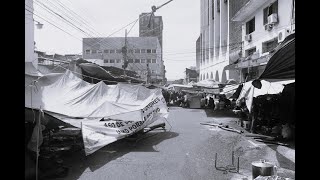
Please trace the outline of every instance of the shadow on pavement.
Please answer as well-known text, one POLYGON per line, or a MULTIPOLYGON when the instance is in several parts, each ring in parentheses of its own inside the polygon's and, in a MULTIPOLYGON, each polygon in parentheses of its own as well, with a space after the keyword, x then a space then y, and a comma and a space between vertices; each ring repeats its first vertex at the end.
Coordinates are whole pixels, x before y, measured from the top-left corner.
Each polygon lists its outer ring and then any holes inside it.
MULTIPOLYGON (((269 147, 275 151, 276 153, 276 157, 280 167, 285 169, 289 169, 290 170, 295 171, 295 163, 293 162, 289 159, 280 153, 278 152, 277 147, 279 146, 275 145, 268 145, 268 147, 269 147)), ((291 146, 290 148, 292 149, 291 146)))
MULTIPOLYGON (((165 140, 173 138, 178 136, 178 133, 172 132, 166 132, 150 132, 144 135, 145 137, 137 142, 128 141, 127 139, 122 139, 108 145, 102 148, 89 156, 85 156, 84 151, 80 151, 65 159, 65 166, 71 169, 70 170, 68 176, 62 179, 74 180, 78 179, 88 168, 93 172, 98 169, 110 162, 116 159, 120 158, 124 155, 130 152, 159 152, 153 148, 154 146, 160 143, 165 140)), ((126 163, 126 159, 119 159, 116 163, 126 163)))
POLYGON ((238 116, 233 113, 232 110, 216 110, 208 109, 204 109, 207 116, 208 117, 220 117, 229 118, 227 117, 237 118, 238 116))

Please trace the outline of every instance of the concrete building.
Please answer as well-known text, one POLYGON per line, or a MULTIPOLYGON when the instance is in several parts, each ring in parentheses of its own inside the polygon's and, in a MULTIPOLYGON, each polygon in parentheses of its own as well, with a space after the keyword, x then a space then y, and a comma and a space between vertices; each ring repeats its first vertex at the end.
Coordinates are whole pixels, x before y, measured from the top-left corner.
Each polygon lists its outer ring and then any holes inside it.
POLYGON ((234 79, 237 81, 243 81, 246 75, 250 79, 257 77, 264 70, 264 66, 267 62, 269 57, 269 52, 290 33, 294 31, 295 12, 294 0, 200 0, 201 15, 200 40, 200 53, 200 69, 199 67, 200 80, 209 79, 213 79, 222 83, 229 79, 234 79), (232 64, 236 64, 233 68, 229 68, 232 64))
POLYGON ((190 68, 186 68, 185 73, 185 77, 183 83, 184 84, 189 84, 191 82, 197 82, 198 78, 198 74, 196 70, 196 67, 188 67, 190 68))
MULTIPOLYGON (((196 72, 199 74, 200 72, 201 55, 201 36, 199 36, 196 42, 196 72)), ((199 80, 199 76, 198 77, 198 78, 196 82, 200 81, 199 80)))
MULTIPOLYGON (((160 56, 160 58, 163 64, 163 24, 162 17, 163 16, 150 16, 152 15, 147 13, 143 13, 139 15, 139 37, 157 37, 161 47, 160 56)), ((165 66, 163 65, 164 71, 163 80, 164 78, 164 83, 166 83, 166 79, 165 74, 166 73, 165 66)))
POLYGON ((286 36, 295 31, 295 6, 294 0, 268 0, 264 1, 258 0, 248 0, 236 13, 232 18, 233 22, 241 23, 242 33, 241 35, 243 43, 241 51, 242 56, 241 61, 236 66, 240 71, 241 80, 244 80, 246 76, 248 80, 253 79, 259 76, 263 71, 270 57, 270 53, 279 43, 283 41, 286 36))
POLYGON ((201 22, 200 33, 200 47, 201 51, 200 72, 200 80, 213 79, 219 82, 224 82, 229 79, 236 79, 238 75, 230 73, 225 67, 230 64, 229 55, 229 16, 229 1, 225 0, 200 0, 200 11, 201 13, 200 18, 201 22))
MULTIPOLYGON (((127 59, 129 63, 127 69, 134 71, 143 79, 149 83, 160 84, 165 84, 165 71, 163 62, 161 59, 161 47, 157 37, 127 37, 127 59)), ((112 66, 122 68, 123 63, 123 59, 122 48, 125 44, 125 37, 109 37, 107 38, 83 38, 83 58, 88 61, 98 64, 102 66, 112 66)))
POLYGON ((37 59, 37 55, 34 50, 35 50, 35 48, 34 43, 35 45, 34 38, 34 25, 35 27, 33 16, 33 0, 25 0, 25 62, 31 62, 37 69, 37 63, 38 65, 37 59))

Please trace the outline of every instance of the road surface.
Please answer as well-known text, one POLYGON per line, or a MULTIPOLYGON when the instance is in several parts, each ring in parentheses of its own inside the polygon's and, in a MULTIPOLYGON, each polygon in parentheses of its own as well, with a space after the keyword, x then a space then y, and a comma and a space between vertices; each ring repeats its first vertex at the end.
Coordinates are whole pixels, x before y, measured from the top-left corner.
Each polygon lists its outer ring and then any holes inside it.
POLYGON ((294 179, 295 171, 295 150, 286 147, 273 145, 266 145, 239 134, 208 126, 200 125, 201 122, 211 122, 228 124, 233 127, 240 129, 236 124, 236 117, 229 113, 223 112, 213 112, 209 110, 197 109, 188 109, 177 107, 170 107, 168 120, 170 124, 166 124, 167 131, 155 131, 147 133, 145 138, 137 142, 129 142, 125 140, 121 140, 104 147, 88 157, 84 156, 83 152, 76 153, 64 161, 70 169, 68 175, 69 176, 62 178, 68 180, 104 180, 108 179, 117 180, 207 180, 252 179, 251 174, 251 162, 261 159, 265 159, 272 162, 278 166, 278 175, 289 177, 294 179), (236 161, 238 156, 240 159, 240 169, 239 173, 226 173, 216 170, 214 166, 215 160, 215 153, 218 154, 217 166, 223 166, 230 165, 232 160, 232 151, 234 151, 236 161))

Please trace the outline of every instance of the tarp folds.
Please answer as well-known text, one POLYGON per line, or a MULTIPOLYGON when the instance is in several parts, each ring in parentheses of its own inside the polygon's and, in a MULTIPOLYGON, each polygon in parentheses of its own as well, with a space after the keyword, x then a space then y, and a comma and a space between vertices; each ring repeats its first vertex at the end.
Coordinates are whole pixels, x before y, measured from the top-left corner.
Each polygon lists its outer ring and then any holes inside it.
POLYGON ((295 77, 295 34, 291 34, 277 47, 275 51, 271 56, 269 61, 268 62, 264 71, 260 76, 259 79, 294 79, 295 77))
POLYGON ((276 94, 281 93, 284 87, 284 85, 289 84, 295 82, 294 80, 282 81, 274 82, 270 82, 263 80, 261 80, 262 87, 261 88, 261 89, 256 88, 252 85, 252 81, 249 81, 243 84, 243 87, 239 96, 237 100, 239 103, 240 99, 245 98, 246 102, 246 105, 250 113, 251 111, 251 109, 253 98, 261 95, 270 94, 276 94))
POLYGON ((219 88, 219 82, 216 81, 212 79, 205 79, 207 80, 203 80, 194 84, 194 86, 209 88, 219 88))
MULTIPOLYGON (((168 110, 160 89, 149 89, 140 85, 123 84, 111 85, 107 85, 101 81, 96 84, 90 84, 75 76, 71 71, 67 70, 66 73, 59 76, 49 77, 51 76, 41 78, 33 83, 29 88, 25 88, 25 107, 29 108, 40 109, 40 108, 50 115, 74 126, 82 129, 85 150, 87 155, 112 142, 130 135, 140 130, 155 121, 163 118, 167 118, 168 114, 168 110), (103 119, 106 121, 101 121, 103 119)), ((27 83, 33 80, 30 78, 27 83)))

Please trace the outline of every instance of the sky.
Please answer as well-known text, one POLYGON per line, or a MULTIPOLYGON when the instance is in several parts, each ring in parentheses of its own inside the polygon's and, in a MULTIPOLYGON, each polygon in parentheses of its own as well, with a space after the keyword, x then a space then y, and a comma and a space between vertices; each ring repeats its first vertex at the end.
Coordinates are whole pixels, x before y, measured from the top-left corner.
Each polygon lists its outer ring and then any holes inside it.
MULTIPOLYGON (((34 19, 44 24, 42 29, 35 29, 35 40, 37 50, 43 51, 49 54, 53 53, 62 54, 77 54, 82 53, 82 38, 89 37, 80 30, 88 31, 90 36, 101 36, 106 37, 139 18, 139 14, 146 12, 151 12, 151 5, 160 6, 169 0, 57 0, 53 1, 49 0, 34 0, 34 19), (62 19, 54 15, 55 12, 66 18, 71 17, 71 13, 78 16, 69 21, 77 27, 71 27, 65 23, 62 19), (68 8, 70 14, 64 14, 68 8), (52 10, 45 9, 45 6, 52 10), (61 3, 65 9, 62 8, 61 3)), ((185 68, 196 65, 196 41, 200 34, 200 0, 174 0, 155 12, 155 16, 162 16, 163 22, 163 58, 167 73, 166 73, 167 80, 174 80, 184 78, 184 74, 185 68)), ((128 35, 130 37, 135 37, 139 36, 139 24, 136 23, 128 35)), ((123 37, 125 33, 125 29, 123 29, 114 34, 110 37, 123 37)), ((133 23, 126 28, 128 31, 132 27, 133 23)))

